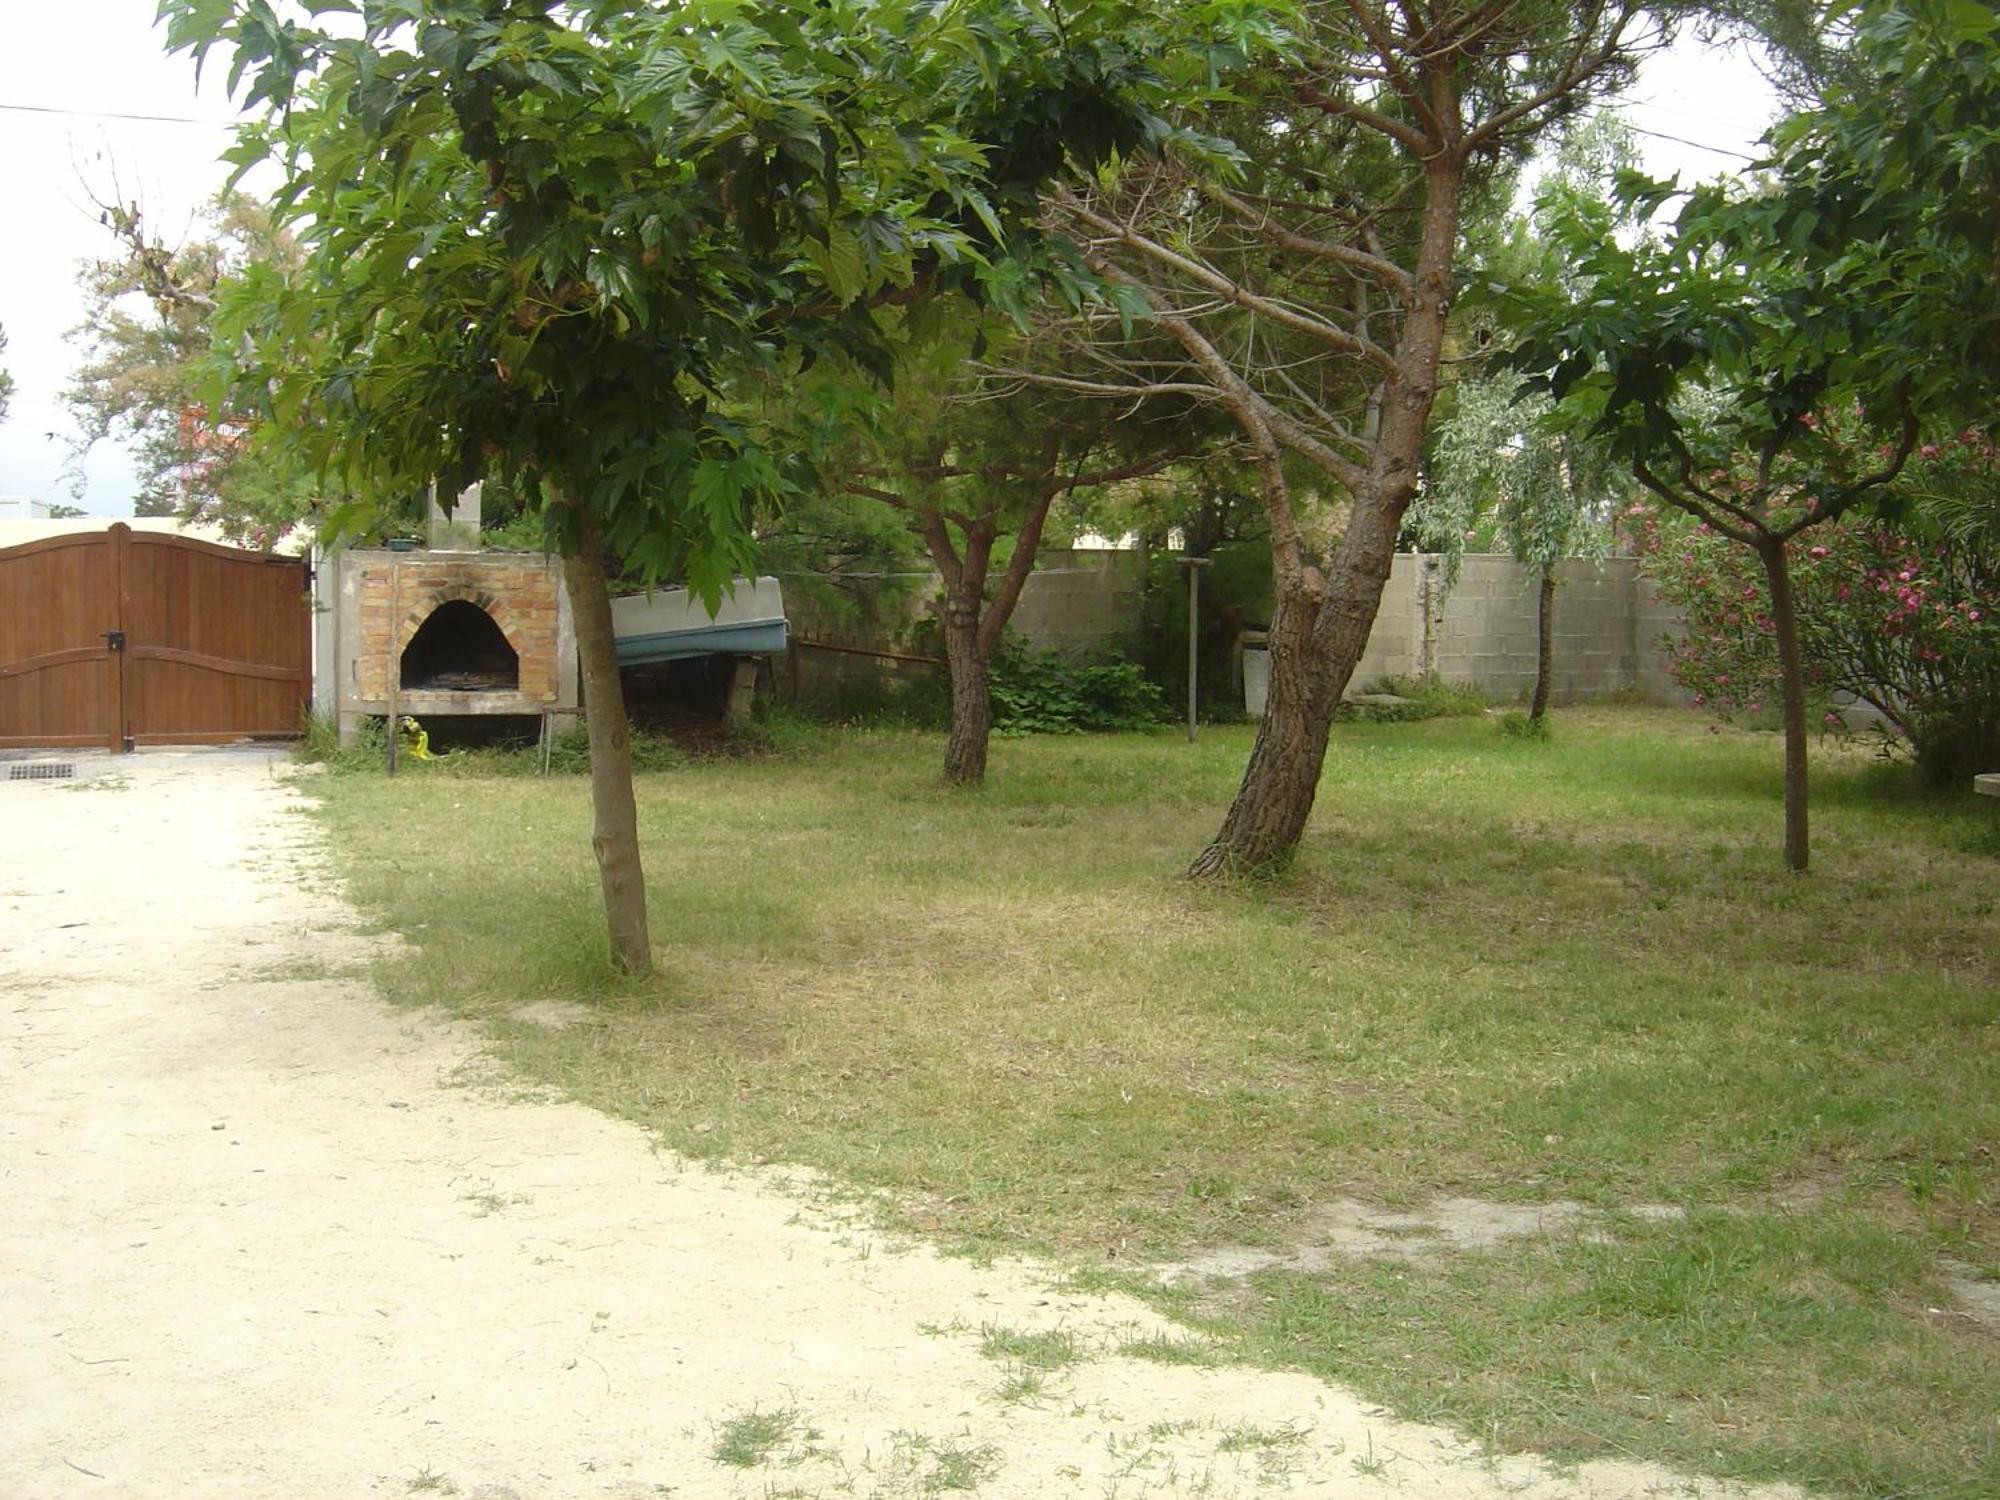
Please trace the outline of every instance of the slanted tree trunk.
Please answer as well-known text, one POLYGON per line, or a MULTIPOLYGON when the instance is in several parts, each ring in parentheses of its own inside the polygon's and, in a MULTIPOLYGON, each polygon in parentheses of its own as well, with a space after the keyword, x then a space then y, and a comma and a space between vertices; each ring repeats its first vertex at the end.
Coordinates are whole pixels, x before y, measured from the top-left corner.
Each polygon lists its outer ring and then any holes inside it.
MULTIPOLYGON (((1416 491, 1449 304, 1463 174, 1462 164, 1443 156, 1427 164, 1424 224, 1416 274, 1394 356, 1394 374, 1377 393, 1371 419, 1373 459, 1351 487, 1352 512, 1322 582, 1315 570, 1285 558, 1298 545, 1284 484, 1268 457, 1260 460, 1268 508, 1274 517, 1273 544, 1278 563, 1280 603, 1271 634, 1272 699, 1239 790, 1219 833, 1189 867, 1191 877, 1276 870, 1288 862, 1311 814, 1333 715, 1365 650, 1390 572, 1401 519, 1416 491)), ((1224 399, 1256 444, 1273 436, 1243 398, 1224 399)), ((1185 322, 1155 314, 1163 329, 1178 335, 1185 322)))
POLYGON ((1762 533, 1754 544, 1766 572, 1780 669, 1784 747, 1784 859, 1793 872, 1806 872, 1809 861, 1807 736, 1804 671, 1798 634, 1796 610, 1784 540, 1762 533))
POLYGON ((1281 590, 1269 633, 1271 678, 1265 714, 1260 723, 1242 782, 1218 833, 1195 859, 1187 872, 1191 878, 1276 872, 1285 865, 1302 834, 1315 800, 1337 695, 1326 699, 1316 672, 1311 642, 1315 626, 1325 605, 1319 580, 1307 574, 1281 590))
POLYGON ((1538 725, 1545 721, 1552 689, 1553 661, 1553 629, 1556 581, 1553 563, 1544 563, 1541 572, 1538 601, 1537 676, 1529 716, 1530 722, 1538 725))
POLYGON ((585 717, 588 730, 594 827, 592 839, 608 922, 613 966, 625 972, 642 976, 652 971, 645 886, 640 854, 628 721, 617 664, 615 638, 600 535, 593 519, 578 509, 579 542, 576 551, 564 558, 564 577, 571 604, 583 681, 585 717))

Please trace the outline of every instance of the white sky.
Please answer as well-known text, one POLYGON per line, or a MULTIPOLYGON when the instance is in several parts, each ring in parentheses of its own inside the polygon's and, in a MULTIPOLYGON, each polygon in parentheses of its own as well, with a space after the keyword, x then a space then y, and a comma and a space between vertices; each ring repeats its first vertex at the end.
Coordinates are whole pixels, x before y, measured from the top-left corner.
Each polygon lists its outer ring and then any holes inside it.
MULTIPOLYGON (((81 499, 72 496, 61 477, 73 424, 59 397, 78 356, 65 337, 84 311, 76 279, 79 262, 104 254, 111 244, 89 208, 85 182, 101 196, 111 195, 114 163, 121 198, 141 201, 149 220, 172 240, 227 175, 215 157, 228 144, 230 109, 216 76, 197 94, 190 60, 165 57, 153 21, 157 0, 0 0, 0 270, 0 324, 10 340, 0 360, 16 381, 9 417, 0 424, 0 493, 80 504, 97 515, 130 514, 134 479, 128 457, 105 443, 89 454, 81 499), (208 124, 112 118, 120 114, 167 116, 208 124)), ((1694 180, 1740 167, 1740 159, 1661 139, 1668 136, 1746 153, 1775 113, 1774 97, 1746 55, 1686 49, 1649 62, 1630 106, 1651 172, 1694 180)))

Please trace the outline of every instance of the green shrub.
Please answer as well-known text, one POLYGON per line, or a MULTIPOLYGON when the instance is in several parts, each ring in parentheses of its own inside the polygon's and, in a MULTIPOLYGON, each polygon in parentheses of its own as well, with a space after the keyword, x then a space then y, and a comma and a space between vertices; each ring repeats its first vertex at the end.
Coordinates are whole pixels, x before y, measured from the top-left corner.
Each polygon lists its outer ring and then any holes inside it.
POLYGON ((995 730, 1002 733, 1060 733, 1117 731, 1149 727, 1163 721, 1169 713, 1166 698, 1135 663, 1122 661, 1095 665, 1079 664, 1053 651, 1032 649, 1010 641, 996 658, 989 678, 995 730))
POLYGON ((1389 676, 1361 688, 1364 695, 1396 697, 1406 701, 1399 703, 1357 703, 1345 700, 1336 712, 1338 717, 1374 722, 1412 722, 1443 717, 1466 717, 1484 714, 1486 706, 1483 696, 1475 688, 1445 682, 1434 673, 1416 677, 1389 676))

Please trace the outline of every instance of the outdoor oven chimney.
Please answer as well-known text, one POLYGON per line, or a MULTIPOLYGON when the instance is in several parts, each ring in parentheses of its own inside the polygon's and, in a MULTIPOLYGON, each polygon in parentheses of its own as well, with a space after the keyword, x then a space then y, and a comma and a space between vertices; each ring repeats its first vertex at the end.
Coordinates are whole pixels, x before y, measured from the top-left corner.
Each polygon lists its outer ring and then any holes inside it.
POLYGON ((435 484, 431 491, 428 521, 428 544, 431 551, 476 551, 480 549, 481 511, 481 483, 475 483, 460 493, 449 514, 440 505, 435 484))

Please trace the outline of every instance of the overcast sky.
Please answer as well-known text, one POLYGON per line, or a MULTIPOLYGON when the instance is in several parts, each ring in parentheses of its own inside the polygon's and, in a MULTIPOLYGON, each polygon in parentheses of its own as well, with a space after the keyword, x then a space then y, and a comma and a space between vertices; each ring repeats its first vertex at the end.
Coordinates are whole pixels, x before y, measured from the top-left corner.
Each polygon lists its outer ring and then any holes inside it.
MULTIPOLYGON (((149 222, 173 239, 226 176, 215 158, 228 142, 231 111, 215 77, 198 95, 188 59, 164 57, 153 21, 157 0, 0 0, 0 271, 0 323, 10 342, 0 360, 16 384, 9 417, 0 424, 0 493, 77 503, 102 516, 130 514, 134 479, 127 456, 106 443, 89 454, 80 501, 71 495, 62 474, 73 425, 59 398, 77 356, 65 335, 83 315, 76 268, 109 248, 84 186, 102 196, 117 195, 143 204, 149 222)), ((1739 54, 1703 54, 1689 48, 1650 63, 1631 107, 1652 172, 1694 179, 1733 169, 1770 121, 1776 105, 1749 59, 1739 54)))

